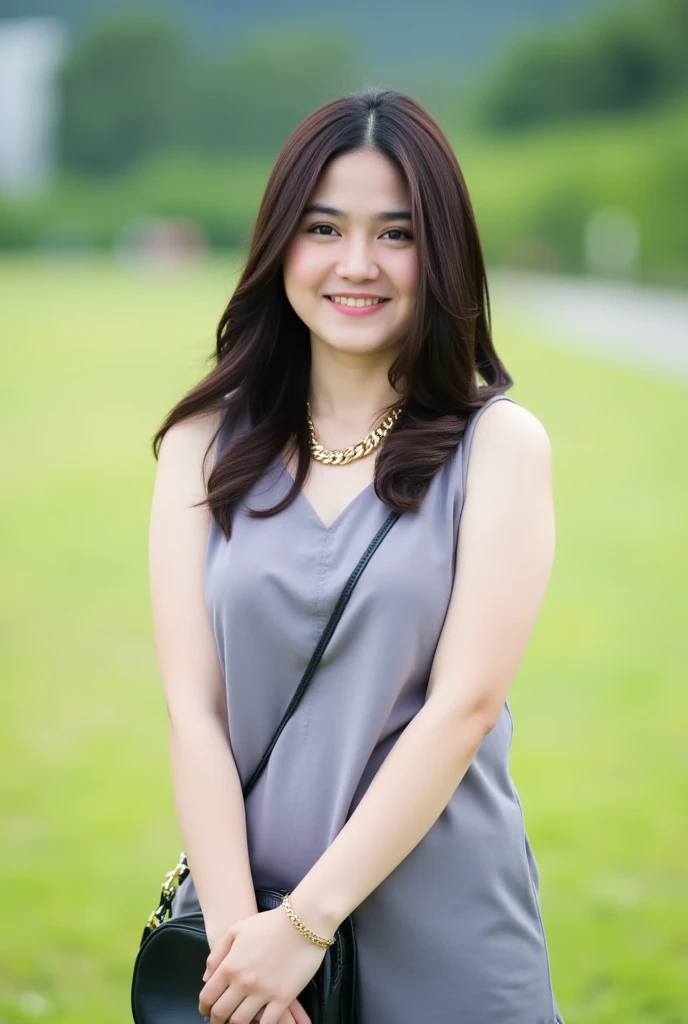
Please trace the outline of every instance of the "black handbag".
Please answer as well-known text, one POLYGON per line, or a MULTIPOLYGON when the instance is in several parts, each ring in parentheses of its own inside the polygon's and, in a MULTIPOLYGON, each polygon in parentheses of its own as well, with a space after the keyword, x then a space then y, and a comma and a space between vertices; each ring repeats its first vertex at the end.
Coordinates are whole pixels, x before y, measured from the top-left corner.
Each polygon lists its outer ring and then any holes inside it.
MULTIPOLYGON (((188 862, 183 851, 177 866, 165 876, 159 904, 146 923, 134 965, 131 992, 131 1006, 135 1024, 199 1024, 203 1019, 198 1010, 199 995, 204 983, 202 979, 210 951, 202 912, 183 914, 167 920, 177 888, 189 874, 188 862)), ((335 931, 335 943, 328 947, 317 972, 297 998, 314 1024, 357 1024, 359 1017, 357 1002, 357 970, 356 949, 352 918, 348 916, 335 931)), ((279 736, 303 696, 356 584, 373 553, 399 517, 399 512, 391 511, 357 564, 341 593, 296 691, 260 762, 243 790, 245 800, 264 768, 279 736)), ((259 912, 279 907, 288 889, 259 888, 254 891, 259 912)))

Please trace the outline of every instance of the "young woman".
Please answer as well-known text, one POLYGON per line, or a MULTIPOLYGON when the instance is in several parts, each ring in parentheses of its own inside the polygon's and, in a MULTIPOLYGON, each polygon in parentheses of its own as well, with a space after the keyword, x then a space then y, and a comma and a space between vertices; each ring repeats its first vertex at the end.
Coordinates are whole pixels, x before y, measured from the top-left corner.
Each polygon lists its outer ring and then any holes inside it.
POLYGON ((393 91, 370 89, 326 103, 296 127, 274 165, 258 215, 247 263, 217 329, 217 366, 172 409, 156 437, 158 462, 150 531, 150 569, 156 643, 170 722, 171 768, 180 830, 192 872, 179 889, 174 914, 202 909, 211 951, 198 1008, 215 1023, 309 1024, 298 997, 321 964, 325 950, 304 936, 283 908, 257 913, 253 887, 287 887, 295 915, 324 939, 352 914, 358 954, 360 1024, 563 1024, 554 997, 539 902, 539 877, 507 761, 513 728, 507 695, 535 624, 551 571, 555 539, 549 437, 537 417, 503 393, 513 384, 491 341, 486 274, 471 203, 454 153, 435 121, 410 97, 393 91), (391 508, 402 513, 363 573, 304 699, 288 721, 255 788, 244 802, 241 790, 271 740, 344 584, 391 508))

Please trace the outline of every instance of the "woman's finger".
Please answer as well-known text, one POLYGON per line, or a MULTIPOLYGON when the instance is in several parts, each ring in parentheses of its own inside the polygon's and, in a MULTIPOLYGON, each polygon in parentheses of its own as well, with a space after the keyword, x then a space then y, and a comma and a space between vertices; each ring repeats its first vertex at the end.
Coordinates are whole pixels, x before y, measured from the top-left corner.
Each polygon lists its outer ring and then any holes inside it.
POLYGON ((290 1005, 289 1009, 296 1024, 312 1024, 310 1017, 297 999, 295 999, 290 1005))
POLYGON ((203 976, 203 981, 207 981, 211 975, 228 954, 234 939, 234 934, 229 928, 215 943, 206 961, 206 970, 203 976))

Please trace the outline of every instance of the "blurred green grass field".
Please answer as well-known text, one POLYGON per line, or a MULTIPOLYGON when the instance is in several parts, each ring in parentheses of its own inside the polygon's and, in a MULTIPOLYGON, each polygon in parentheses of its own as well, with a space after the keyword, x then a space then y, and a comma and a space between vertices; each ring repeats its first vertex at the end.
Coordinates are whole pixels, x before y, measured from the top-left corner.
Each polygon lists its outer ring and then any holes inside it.
MULTIPOLYGON (((147 574, 148 519, 155 467, 149 441, 169 407, 209 367, 216 323, 237 279, 238 262, 219 258, 194 270, 140 273, 103 261, 55 266, 24 257, 0 262, 4 332, 0 411, 4 469, 1 479, 4 579, 1 601, 3 712, 0 718, 3 927, 0 931, 0 1022, 10 1024, 37 1019, 55 1024, 120 1024, 129 1019, 131 969, 145 919, 155 903, 163 876, 180 851, 169 776, 166 716, 153 645, 147 574)), ((553 445, 558 549, 549 591, 510 698, 516 724, 511 763, 541 875, 541 902, 557 999, 567 1024, 688 1023, 688 824, 687 664, 688 494, 687 476, 688 396, 686 385, 624 369, 510 330, 509 310, 494 305, 495 343, 517 383, 511 394, 543 420, 553 445)))

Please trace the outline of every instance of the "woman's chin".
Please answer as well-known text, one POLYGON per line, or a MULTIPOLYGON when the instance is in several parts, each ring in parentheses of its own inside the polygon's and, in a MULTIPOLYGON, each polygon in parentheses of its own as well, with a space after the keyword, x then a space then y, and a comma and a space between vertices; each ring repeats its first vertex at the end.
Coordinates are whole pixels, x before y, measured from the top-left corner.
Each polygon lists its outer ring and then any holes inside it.
POLYGON ((394 344, 394 340, 387 335, 381 336, 375 332, 369 332, 357 331, 334 335, 330 332, 319 334, 311 332, 311 338, 313 342, 318 343, 326 347, 348 355, 366 355, 388 349, 394 344))

